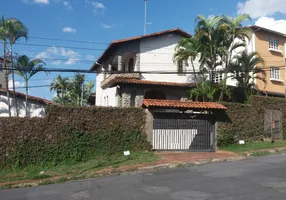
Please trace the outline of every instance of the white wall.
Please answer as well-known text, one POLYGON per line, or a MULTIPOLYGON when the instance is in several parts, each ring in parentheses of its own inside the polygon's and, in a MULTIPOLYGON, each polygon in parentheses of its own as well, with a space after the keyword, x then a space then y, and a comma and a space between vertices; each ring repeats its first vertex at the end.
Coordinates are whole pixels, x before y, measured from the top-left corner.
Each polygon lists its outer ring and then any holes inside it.
MULTIPOLYGON (((45 117, 45 107, 43 104, 37 103, 35 102, 37 101, 31 101, 27 100, 29 101, 28 106, 28 110, 30 113, 30 117, 45 117)), ((6 96, 0 95, 0 117, 9 117, 8 108, 8 104, 7 106, 8 99, 6 96)), ((25 107, 26 106, 25 99, 23 98, 17 98, 18 107, 19 113, 19 117, 24 117, 26 116, 25 107)), ((14 117, 16 117, 16 109, 15 102, 13 98, 10 98, 11 106, 11 115, 14 117)))
MULTIPOLYGON (((173 34, 168 34, 150 38, 142 39, 140 42, 140 71, 157 72, 157 71, 161 72, 168 71, 173 72, 177 72, 177 65, 173 61, 173 57, 176 46, 179 40, 183 38, 183 37, 177 34, 171 33, 173 34)), ((143 79, 158 81, 182 82, 191 82, 192 75, 188 74, 184 76, 181 76, 177 74, 148 74, 142 74, 143 79)), ((192 67, 190 63, 186 70, 192 73, 192 67)), ((196 60, 195 64, 197 69, 200 66, 196 60)))
POLYGON ((2 85, 2 88, 6 88, 5 77, 5 73, 3 69, 2 70, 1 68, 3 68, 3 66, 1 62, 0 64, 0 81, 0 85, 2 85))
POLYGON ((110 88, 108 88, 104 90, 101 87, 101 83, 104 79, 104 73, 98 73, 96 76, 96 106, 110 106, 115 107, 116 105, 116 87, 110 88))

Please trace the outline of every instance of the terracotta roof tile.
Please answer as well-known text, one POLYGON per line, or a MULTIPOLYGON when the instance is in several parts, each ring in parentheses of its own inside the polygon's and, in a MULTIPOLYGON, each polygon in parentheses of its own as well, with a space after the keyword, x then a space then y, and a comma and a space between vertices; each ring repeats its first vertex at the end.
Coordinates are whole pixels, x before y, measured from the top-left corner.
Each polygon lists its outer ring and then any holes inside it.
POLYGON ((90 70, 92 71, 93 70, 97 67, 100 66, 96 63, 101 63, 103 58, 110 50, 113 47, 118 44, 126 42, 138 40, 142 39, 156 36, 171 33, 177 33, 185 37, 192 37, 192 35, 186 32, 179 28, 173 28, 175 29, 164 30, 166 31, 157 32, 145 35, 138 36, 124 39, 112 41, 108 46, 101 56, 98 59, 92 66, 90 70))
POLYGON ((151 107, 168 108, 176 108, 191 109, 195 109, 214 110, 226 110, 227 108, 221 104, 214 102, 198 102, 188 101, 170 100, 166 100, 148 99, 144 99, 142 105, 142 107, 146 107, 147 108, 151 107))
POLYGON ((119 84, 130 84, 147 85, 153 85, 164 86, 181 87, 195 87, 195 84, 193 83, 187 83, 169 82, 159 81, 141 80, 137 79, 123 78, 117 78, 110 80, 110 82, 104 86, 111 87, 112 87, 119 84))
MULTIPOLYGON (((51 101, 41 98, 29 95, 28 94, 28 99, 41 102, 41 103, 48 104, 56 104, 55 102, 51 101)), ((18 92, 15 92, 16 96, 24 97, 25 99, 26 95, 26 94, 18 92)), ((3 88, 2 89, 1 87, 0 92, 4 93, 4 95, 6 95, 7 89, 3 88)), ((10 94, 13 94, 13 91, 9 90, 10 94)))

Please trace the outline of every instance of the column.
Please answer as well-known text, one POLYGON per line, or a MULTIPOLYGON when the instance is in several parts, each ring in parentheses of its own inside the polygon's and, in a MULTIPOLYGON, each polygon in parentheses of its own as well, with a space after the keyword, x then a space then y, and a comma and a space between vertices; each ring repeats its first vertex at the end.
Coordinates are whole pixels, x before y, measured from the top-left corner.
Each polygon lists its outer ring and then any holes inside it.
POLYGON ((138 53, 136 54, 135 67, 135 71, 140 71, 140 53, 138 53))
POLYGON ((118 71, 123 71, 124 70, 122 64, 122 56, 120 55, 118 55, 118 71))

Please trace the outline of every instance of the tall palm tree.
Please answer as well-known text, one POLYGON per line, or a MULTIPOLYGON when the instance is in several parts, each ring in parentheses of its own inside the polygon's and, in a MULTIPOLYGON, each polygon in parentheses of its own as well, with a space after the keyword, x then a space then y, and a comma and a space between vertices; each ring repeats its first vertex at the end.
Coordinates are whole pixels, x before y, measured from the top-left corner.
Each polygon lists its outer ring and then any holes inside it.
POLYGON ((175 49, 174 57, 174 61, 178 62, 183 61, 187 62, 190 61, 192 66, 195 80, 197 81, 197 77, 195 68, 194 64, 194 60, 199 56, 200 45, 197 39, 193 37, 191 38, 184 38, 178 42, 178 43, 175 49))
POLYGON ((44 61, 40 59, 35 59, 31 60, 28 56, 24 55, 21 56, 17 58, 17 63, 15 67, 15 73, 16 73, 23 78, 25 82, 26 94, 26 118, 28 115, 28 82, 30 78, 36 74, 42 69, 43 69, 45 65, 46 65, 44 61))
MULTIPOLYGON (((20 21, 18 19, 12 18, 10 19, 5 20, 8 21, 8 26, 5 27, 5 36, 10 45, 10 55, 12 69, 14 66, 13 60, 13 46, 16 42, 18 40, 21 38, 25 38, 27 41, 28 35, 28 30, 26 26, 20 21)), ((18 117, 19 115, 17 107, 17 101, 15 93, 15 74, 13 69, 12 70, 12 74, 13 92, 13 97, 15 101, 16 113, 18 117)))
POLYGON ((86 76, 83 74, 76 73, 74 77, 72 78, 64 78, 59 75, 56 78, 51 84, 50 90, 56 92, 57 96, 52 100, 59 104, 66 105, 82 106, 86 104, 87 100, 91 93, 93 88, 94 88, 94 82, 86 82, 86 76))
POLYGON ((5 82, 7 89, 7 97, 8 101, 7 101, 9 117, 11 117, 11 109, 10 94, 8 86, 9 82, 8 80, 9 72, 7 64, 7 56, 6 52, 7 44, 7 39, 5 34, 6 34, 7 27, 9 26, 9 22, 5 20, 4 16, 2 16, 0 23, 0 39, 3 43, 4 54, 3 56, 4 60, 5 76, 5 82))
POLYGON ((58 75, 55 80, 51 83, 50 90, 52 91, 54 90, 56 92, 57 96, 57 103, 65 105, 67 104, 69 100, 68 97, 68 92, 70 88, 71 85, 70 80, 69 78, 64 78, 60 75, 58 75))
POLYGON ((243 90, 243 91, 244 96, 246 101, 252 92, 254 88, 255 84, 254 79, 261 80, 265 83, 266 83, 266 74, 264 70, 263 69, 265 63, 263 58, 260 56, 258 52, 254 52, 248 53, 246 49, 239 55, 234 56, 234 61, 231 65, 230 68, 231 78, 236 80, 237 82, 237 86, 243 90))
POLYGON ((207 19, 204 16, 200 15, 196 18, 196 23, 197 23, 195 31, 195 37, 200 43, 201 47, 200 51, 202 52, 200 62, 203 62, 207 67, 210 72, 210 76, 211 76, 211 72, 217 67, 217 56, 219 53, 218 51, 221 44, 222 38, 223 38, 224 28, 225 27, 223 17, 217 16, 207 19))

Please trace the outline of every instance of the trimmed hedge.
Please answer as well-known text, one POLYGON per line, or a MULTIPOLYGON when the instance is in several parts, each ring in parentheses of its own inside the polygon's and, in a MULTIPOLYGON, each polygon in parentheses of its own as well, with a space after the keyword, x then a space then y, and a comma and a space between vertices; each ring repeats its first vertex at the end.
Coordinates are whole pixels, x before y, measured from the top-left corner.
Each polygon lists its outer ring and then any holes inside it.
POLYGON ((93 107, 86 108, 76 107, 47 106, 47 117, 43 119, 35 118, 0 118, 0 167, 7 167, 16 166, 21 167, 36 164, 54 164, 86 161, 90 159, 96 159, 102 156, 115 155, 121 153, 125 150, 138 151, 150 150, 151 146, 147 139, 145 132, 145 113, 142 109, 134 108, 115 108, 93 107))
POLYGON ((282 123, 282 133, 283 139, 286 139, 286 99, 282 98, 269 97, 257 96, 252 96, 249 100, 249 104, 229 103, 222 103, 229 109, 225 112, 217 113, 218 126, 217 129, 217 146, 225 146, 231 144, 237 143, 241 139, 248 141, 261 141, 265 138, 264 125, 264 115, 266 109, 280 110, 283 114, 282 123))

